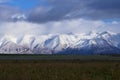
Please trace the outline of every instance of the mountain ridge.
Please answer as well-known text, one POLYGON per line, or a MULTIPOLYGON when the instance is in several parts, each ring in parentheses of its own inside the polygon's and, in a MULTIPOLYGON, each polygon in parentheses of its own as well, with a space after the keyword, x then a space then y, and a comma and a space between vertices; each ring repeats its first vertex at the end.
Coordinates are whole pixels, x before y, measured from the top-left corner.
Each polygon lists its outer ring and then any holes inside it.
POLYGON ((39 35, 40 36, 36 35, 26 34, 22 36, 5 35, 0 38, 0 54, 120 54, 120 34, 118 33, 114 33, 107 31, 99 33, 91 32, 90 32, 86 34, 76 34, 72 33, 64 34, 57 34, 39 35))

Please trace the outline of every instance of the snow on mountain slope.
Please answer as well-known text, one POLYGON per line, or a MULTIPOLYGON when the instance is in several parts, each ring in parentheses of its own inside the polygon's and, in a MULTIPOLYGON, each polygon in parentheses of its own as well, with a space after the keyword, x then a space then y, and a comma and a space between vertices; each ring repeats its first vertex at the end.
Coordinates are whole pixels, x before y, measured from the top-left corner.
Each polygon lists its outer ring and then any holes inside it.
POLYGON ((7 43, 3 45, 0 49, 0 53, 5 54, 25 54, 23 53, 28 54, 32 54, 32 51, 30 49, 23 46, 18 45, 12 42, 5 42, 7 43))
POLYGON ((105 32, 102 34, 100 34, 100 37, 105 40, 112 46, 114 45, 115 47, 120 48, 120 34, 117 34, 109 32, 105 32))
POLYGON ((116 46, 116 44, 119 45, 120 43, 120 38, 119 37, 120 35, 118 34, 107 32, 103 32, 95 36, 90 39, 83 39, 79 41, 78 40, 79 44, 78 43, 73 46, 73 48, 75 48, 79 49, 80 53, 82 51, 87 51, 88 50, 87 54, 88 53, 90 53, 94 54, 92 53, 97 54, 106 54, 104 53, 109 54, 115 53, 119 54, 120 52, 119 46, 116 46))
POLYGON ((27 34, 20 36, 6 35, 0 36, 0 53, 10 54, 14 53, 13 54, 17 53, 15 54, 56 54, 61 52, 62 53, 68 53, 87 54, 100 54, 113 53, 117 54, 120 53, 120 34, 108 32, 104 32, 100 33, 91 32, 87 34, 58 34, 40 35, 33 35, 27 34))
POLYGON ((72 45, 73 44, 75 44, 73 43, 77 41, 77 37, 76 39, 75 35, 71 35, 61 34, 62 35, 57 35, 53 36, 47 40, 45 42, 44 47, 45 47, 57 50, 63 50, 61 49, 66 48, 72 45))

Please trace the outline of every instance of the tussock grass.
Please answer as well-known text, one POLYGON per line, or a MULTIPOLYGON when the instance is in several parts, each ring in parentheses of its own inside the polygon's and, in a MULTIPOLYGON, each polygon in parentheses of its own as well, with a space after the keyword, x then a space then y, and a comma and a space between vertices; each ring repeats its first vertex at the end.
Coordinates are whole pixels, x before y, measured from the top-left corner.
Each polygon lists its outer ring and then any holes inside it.
POLYGON ((0 80, 120 80, 120 65, 119 61, 114 62, 112 61, 79 61, 46 61, 42 60, 38 61, 37 60, 35 61, 31 60, 31 61, 15 61, 10 60, 12 61, 0 61, 0 80))

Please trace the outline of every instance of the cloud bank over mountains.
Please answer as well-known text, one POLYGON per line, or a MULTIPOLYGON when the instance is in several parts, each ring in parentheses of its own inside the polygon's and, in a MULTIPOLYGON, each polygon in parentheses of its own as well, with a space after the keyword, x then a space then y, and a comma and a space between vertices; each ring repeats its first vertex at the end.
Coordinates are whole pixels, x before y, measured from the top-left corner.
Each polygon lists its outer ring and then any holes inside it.
POLYGON ((72 20, 67 20, 52 22, 44 23, 38 24, 40 23, 32 23, 24 21, 12 22, 5 22, 0 24, 0 28, 1 32, 0 33, 3 34, 21 35, 28 34, 34 34, 38 35, 45 34, 54 34, 59 33, 57 34, 62 33, 71 33, 69 32, 76 33, 89 33, 91 31, 97 32, 108 31, 115 32, 119 33, 120 27, 118 27, 120 24, 120 22, 116 22, 114 21, 110 23, 108 23, 101 21, 95 21, 80 19, 76 19, 72 20))
POLYGON ((34 5, 30 5, 33 0, 25 0, 29 2, 25 2, 24 0, 20 0, 23 5, 16 6, 15 4, 18 3, 16 4, 21 3, 17 0, 0 0, 0 30, 1 30, 0 34, 6 33, 17 34, 25 33, 36 34, 43 34, 66 33, 72 32, 76 33, 80 33, 92 31, 103 31, 108 30, 106 31, 120 32, 119 30, 120 22, 120 1, 118 0, 34 0, 34 5), (27 6, 31 8, 23 8, 27 6))

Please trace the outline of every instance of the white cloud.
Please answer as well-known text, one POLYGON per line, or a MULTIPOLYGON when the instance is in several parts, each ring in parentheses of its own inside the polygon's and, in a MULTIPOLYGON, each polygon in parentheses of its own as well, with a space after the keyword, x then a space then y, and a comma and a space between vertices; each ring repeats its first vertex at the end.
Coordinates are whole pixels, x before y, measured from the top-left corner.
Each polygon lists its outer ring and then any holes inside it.
POLYGON ((22 22, 5 22, 0 24, 0 31, 1 29, 0 33, 3 34, 16 34, 14 35, 23 34, 48 34, 63 33, 67 33, 71 32, 76 33, 83 33, 91 31, 102 32, 100 31, 105 31, 120 32, 119 30, 120 22, 117 22, 117 24, 112 24, 115 22, 112 22, 108 24, 102 21, 95 21, 80 19, 76 19, 78 20, 67 20, 55 22, 51 22, 42 24, 33 23, 21 21, 22 22))

